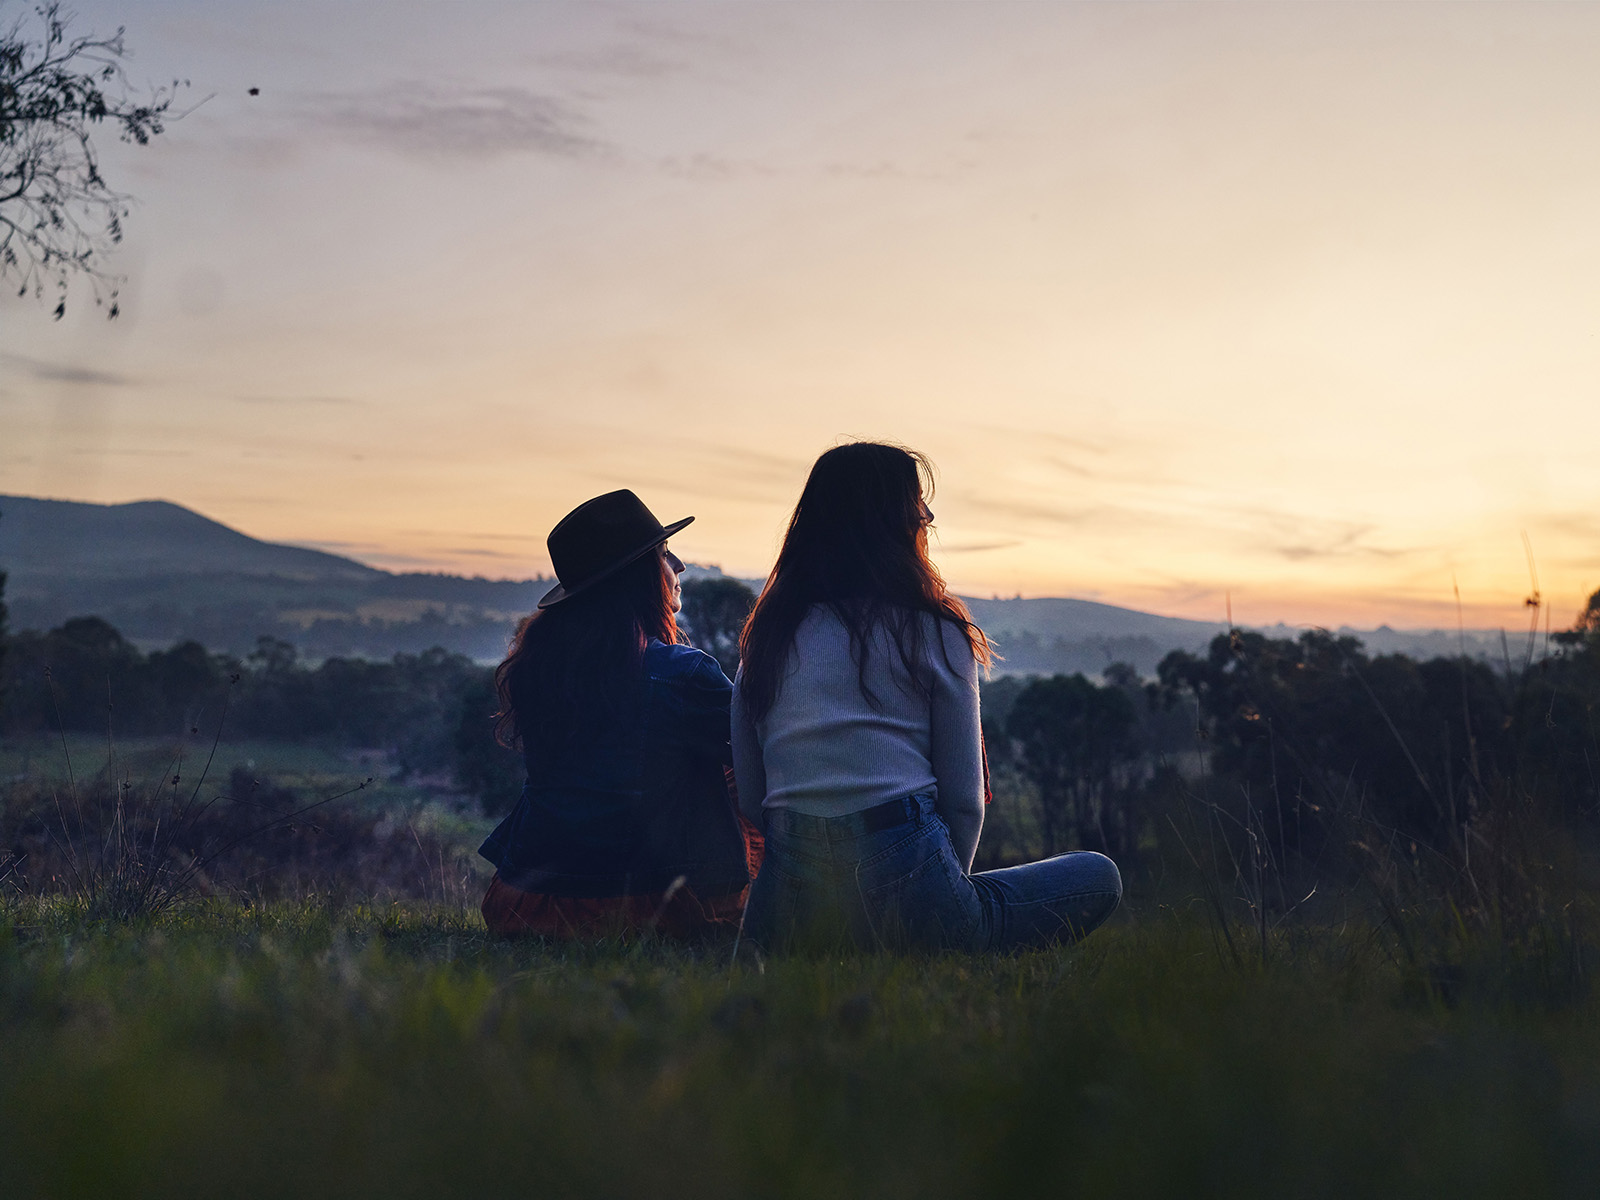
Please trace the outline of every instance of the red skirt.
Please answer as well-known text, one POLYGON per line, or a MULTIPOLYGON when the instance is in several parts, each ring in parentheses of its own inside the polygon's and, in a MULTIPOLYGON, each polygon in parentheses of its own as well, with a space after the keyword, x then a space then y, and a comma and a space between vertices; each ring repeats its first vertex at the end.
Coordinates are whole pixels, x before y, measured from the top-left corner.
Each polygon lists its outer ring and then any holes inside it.
MULTIPOLYGON (((670 887, 665 893, 595 898, 561 896, 521 891, 503 882, 497 873, 491 882, 481 905, 487 929, 500 936, 534 935, 555 938, 593 938, 651 932, 670 938, 687 938, 715 930, 736 928, 743 914, 749 888, 723 896, 700 898, 687 886, 670 887)), ((745 841, 748 870, 752 880, 759 871, 765 842, 757 828, 741 817, 740 824, 745 841)))

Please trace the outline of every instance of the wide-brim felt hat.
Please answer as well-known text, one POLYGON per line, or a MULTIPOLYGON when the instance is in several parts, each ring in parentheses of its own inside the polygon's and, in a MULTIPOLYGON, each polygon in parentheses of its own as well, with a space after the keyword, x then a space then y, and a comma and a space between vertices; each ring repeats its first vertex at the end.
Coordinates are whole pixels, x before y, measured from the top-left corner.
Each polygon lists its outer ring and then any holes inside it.
POLYGON ((548 536, 547 547, 559 584, 538 601, 538 608, 544 609, 568 599, 594 586, 655 548, 694 520, 693 515, 664 526, 631 490, 620 489, 584 502, 561 519, 548 536))

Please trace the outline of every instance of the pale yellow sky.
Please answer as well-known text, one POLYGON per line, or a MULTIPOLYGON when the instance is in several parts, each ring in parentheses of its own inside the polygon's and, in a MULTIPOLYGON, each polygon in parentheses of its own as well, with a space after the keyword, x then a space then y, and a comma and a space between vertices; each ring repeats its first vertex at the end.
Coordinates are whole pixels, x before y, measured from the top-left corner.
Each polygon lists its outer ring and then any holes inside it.
POLYGON ((385 566, 521 576, 548 570, 542 537, 561 512, 598 491, 632 485, 664 519, 695 513, 677 549, 741 575, 762 575, 811 459, 843 437, 886 437, 926 450, 940 467, 938 560, 954 585, 977 594, 1077 595, 1177 615, 1257 621, 1454 626, 1458 583, 1468 625, 1524 625, 1527 533, 1557 628, 1600 583, 1600 343, 1600 7, 1571 5, 1007 4, 195 4, 79 5, 83 27, 127 25, 140 79, 186 75, 207 102, 148 149, 107 151, 107 172, 140 199, 116 267, 128 275, 122 319, 107 325, 83 302, 58 325, 36 304, 0 300, 0 491, 106 501, 169 497, 260 537, 321 545, 385 566))

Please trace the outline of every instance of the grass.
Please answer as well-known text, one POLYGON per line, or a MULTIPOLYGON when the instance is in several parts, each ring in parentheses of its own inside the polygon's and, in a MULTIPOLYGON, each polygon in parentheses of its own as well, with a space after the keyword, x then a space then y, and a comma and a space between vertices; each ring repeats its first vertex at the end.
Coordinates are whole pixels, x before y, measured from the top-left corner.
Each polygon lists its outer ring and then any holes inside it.
MULTIPOLYGON (((373 782, 359 793, 339 802, 342 809, 375 814, 401 814, 421 832, 430 832, 456 850, 473 853, 503 813, 481 814, 459 803, 460 798, 428 784, 392 776, 392 765, 381 751, 337 749, 304 742, 262 739, 222 740, 217 744, 204 795, 226 791, 236 768, 307 799, 343 794, 370 776, 373 782)), ((105 736, 71 733, 14 735, 0 739, 0 812, 9 799, 43 787, 65 796, 71 786, 107 780, 128 779, 142 795, 159 791, 178 757, 178 745, 172 738, 118 738, 110 749, 105 736)), ((184 747, 179 771, 190 782, 196 781, 212 749, 208 741, 197 738, 184 747)))
MULTIPOLYGON (((82 781, 103 773, 133 780, 138 785, 158 784, 183 753, 179 768, 185 777, 197 778, 211 751, 211 738, 193 737, 182 746, 173 738, 118 736, 110 746, 106 736, 73 732, 63 734, 15 734, 0 739, 0 784, 31 782, 65 786, 72 777, 82 781)), ((218 743, 209 779, 225 785, 232 769, 239 766, 281 785, 316 791, 337 791, 376 773, 387 793, 408 800, 424 798, 427 791, 386 779, 388 765, 381 752, 338 749, 301 741, 224 738, 218 743)))
POLYGON ((403 896, 461 905, 481 894, 491 870, 475 851, 496 820, 433 781, 384 777, 392 766, 379 751, 343 751, 291 742, 249 741, 179 746, 171 738, 118 739, 29 735, 0 740, 0 893, 66 894, 86 903, 95 915, 134 917, 196 894, 278 898, 333 891, 362 898, 403 896))
POLYGON ((19 898, 0 911, 0 1195, 361 1195, 954 1196, 1077 1193, 1139 1196, 1590 1195, 1600 1167, 1600 1001, 1540 963, 1549 946, 1470 945, 1444 970, 1409 967, 1371 927, 1283 931, 1268 964, 1231 965, 1201 915, 1137 908, 1081 946, 1006 958, 857 956, 729 964, 729 945, 507 943, 486 938, 474 913, 452 907, 199 904, 135 925, 90 922, 68 902, 19 898))

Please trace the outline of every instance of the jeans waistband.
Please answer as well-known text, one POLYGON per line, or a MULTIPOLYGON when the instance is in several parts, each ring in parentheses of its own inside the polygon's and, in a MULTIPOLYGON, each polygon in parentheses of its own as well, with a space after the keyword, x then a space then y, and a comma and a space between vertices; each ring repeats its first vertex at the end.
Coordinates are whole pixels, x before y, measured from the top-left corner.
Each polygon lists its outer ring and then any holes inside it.
POLYGON ((768 833, 833 840, 863 836, 901 825, 934 811, 934 795, 924 792, 882 803, 866 809, 833 817, 819 817, 801 813, 782 807, 768 809, 766 819, 768 833))

